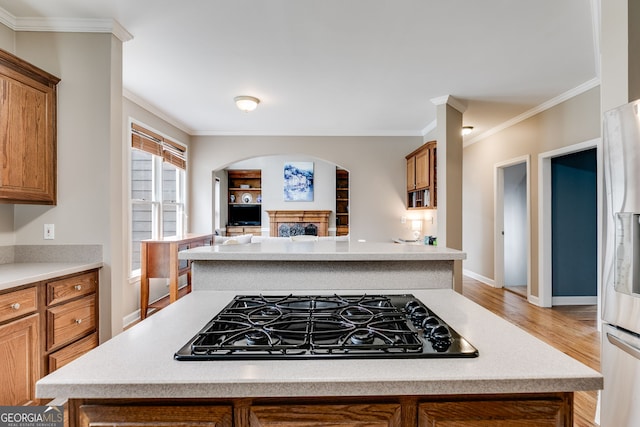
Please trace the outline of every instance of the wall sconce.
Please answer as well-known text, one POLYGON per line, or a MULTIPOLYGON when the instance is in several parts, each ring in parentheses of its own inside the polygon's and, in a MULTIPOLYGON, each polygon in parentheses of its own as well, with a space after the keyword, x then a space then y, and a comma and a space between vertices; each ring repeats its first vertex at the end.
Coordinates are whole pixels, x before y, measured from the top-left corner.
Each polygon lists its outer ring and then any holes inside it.
POLYGON ((473 130, 474 129, 473 126, 463 126, 461 132, 463 137, 464 136, 469 135, 473 130))
POLYGON ((249 112, 255 110, 260 101, 259 99, 251 96, 238 96, 233 99, 239 109, 245 112, 249 112))

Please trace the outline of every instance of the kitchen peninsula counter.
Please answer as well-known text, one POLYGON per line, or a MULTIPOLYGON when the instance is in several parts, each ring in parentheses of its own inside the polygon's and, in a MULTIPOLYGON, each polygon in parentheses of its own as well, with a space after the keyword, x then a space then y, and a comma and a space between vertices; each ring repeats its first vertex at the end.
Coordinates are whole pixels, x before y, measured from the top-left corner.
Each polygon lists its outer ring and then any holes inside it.
POLYGON ((412 290, 391 289, 384 293, 413 293, 479 350, 479 357, 462 359, 375 359, 273 360, 222 361, 175 361, 172 356, 238 293, 234 292, 195 291, 66 366, 37 382, 37 396, 41 398, 102 399, 173 399, 277 397, 368 396, 422 396, 551 393, 601 389, 604 380, 600 374, 528 334, 452 290, 412 290))
POLYGON ((392 285, 406 289, 453 288, 453 261, 466 259, 465 252, 443 247, 419 245, 403 245, 392 243, 355 242, 327 240, 313 241, 295 241, 280 238, 265 240, 259 243, 224 245, 195 248, 179 252, 179 259, 191 261, 194 289, 212 290, 254 289, 259 290, 296 289, 300 286, 307 289, 340 289, 346 287, 353 289, 381 289, 392 285))

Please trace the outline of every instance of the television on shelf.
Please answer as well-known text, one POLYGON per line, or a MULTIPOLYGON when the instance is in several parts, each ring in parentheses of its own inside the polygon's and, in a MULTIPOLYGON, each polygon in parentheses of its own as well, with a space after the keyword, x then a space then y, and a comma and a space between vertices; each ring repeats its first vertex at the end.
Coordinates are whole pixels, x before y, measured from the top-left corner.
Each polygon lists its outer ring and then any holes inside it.
POLYGON ((261 218, 262 214, 261 209, 261 205, 249 204, 235 204, 229 206, 229 216, 228 221, 230 225, 234 225, 257 226, 261 226, 261 218))

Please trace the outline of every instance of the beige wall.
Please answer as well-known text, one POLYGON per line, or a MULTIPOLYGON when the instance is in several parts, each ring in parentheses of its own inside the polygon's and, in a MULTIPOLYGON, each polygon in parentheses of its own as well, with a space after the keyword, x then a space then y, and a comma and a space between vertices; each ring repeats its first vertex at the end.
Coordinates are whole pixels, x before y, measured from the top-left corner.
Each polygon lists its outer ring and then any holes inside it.
POLYGON ((494 170, 495 165, 521 156, 530 155, 531 209, 531 285, 532 295, 538 296, 538 177, 538 154, 579 143, 600 137, 600 105, 599 86, 465 148, 463 156, 463 249, 467 254, 467 259, 464 263, 464 269, 490 280, 495 279, 494 270, 494 170))
POLYGON ((15 34, 13 30, 4 25, 0 23, 0 49, 13 53, 15 53, 15 34))
MULTIPOLYGON (((104 267, 101 273, 100 308, 101 314, 100 325, 102 338, 110 338, 112 329, 112 316, 119 325, 121 303, 112 301, 112 292, 120 293, 117 287, 112 289, 112 267, 119 271, 122 267, 112 260, 111 252, 120 250, 122 242, 112 242, 111 230, 113 213, 121 208, 112 204, 114 195, 121 197, 122 188, 113 189, 111 181, 112 145, 121 143, 120 133, 121 123, 121 42, 110 34, 15 32, 13 36, 15 40, 15 55, 61 78, 58 88, 58 133, 57 144, 58 172, 58 201, 56 206, 12 205, 0 207, 0 243, 22 245, 99 244, 103 247, 104 267), (46 222, 55 224, 55 240, 43 241, 43 226, 46 222), (118 94, 118 101, 114 104, 114 93, 118 94), (117 135, 113 135, 114 128, 118 129, 117 135)), ((8 38, 0 34, 0 43, 8 38)))
POLYGON ((351 190, 350 199, 350 234, 352 240, 364 239, 368 241, 388 241, 405 233, 407 224, 400 224, 401 217, 408 214, 405 208, 406 164, 404 156, 422 144, 422 137, 368 137, 276 136, 254 137, 226 136, 192 136, 190 163, 190 230, 194 232, 210 232, 212 228, 212 171, 223 168, 232 163, 257 156, 274 155, 305 155, 332 162, 349 170, 351 190))

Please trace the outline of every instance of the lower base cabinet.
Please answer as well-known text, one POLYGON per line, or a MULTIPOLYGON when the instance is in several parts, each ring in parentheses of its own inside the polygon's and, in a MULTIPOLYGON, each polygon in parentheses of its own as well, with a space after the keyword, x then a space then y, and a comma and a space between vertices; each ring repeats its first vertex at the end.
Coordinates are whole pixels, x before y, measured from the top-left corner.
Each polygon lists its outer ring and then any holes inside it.
POLYGON ((35 383, 41 377, 52 372, 92 349, 98 345, 98 270, 94 269, 0 291, 0 406, 12 406, 42 404, 45 400, 35 398, 35 383))
POLYGON ((232 408, 228 406, 170 406, 136 405, 128 406, 82 405, 78 413, 78 425, 91 426, 133 426, 142 427, 146 426, 177 425, 184 427, 196 426, 205 427, 232 427, 232 408))
POLYGON ((151 426, 177 424, 184 426, 267 427, 297 426, 314 427, 478 427, 573 426, 573 392, 561 393, 552 393, 501 395, 411 396, 295 398, 249 398, 227 399, 95 400, 73 399, 69 401, 70 427, 107 425, 118 426, 151 426))
POLYGON ((443 427, 448 426, 480 427, 491 426, 518 427, 573 426, 572 405, 566 398, 560 396, 554 400, 549 398, 543 399, 494 400, 461 401, 455 402, 434 402, 419 404, 419 427, 443 427))
POLYGON ((13 406, 18 405, 27 405, 35 402, 35 382, 40 376, 40 361, 38 357, 39 343, 39 315, 36 313, 0 326, 0 404, 13 406))

